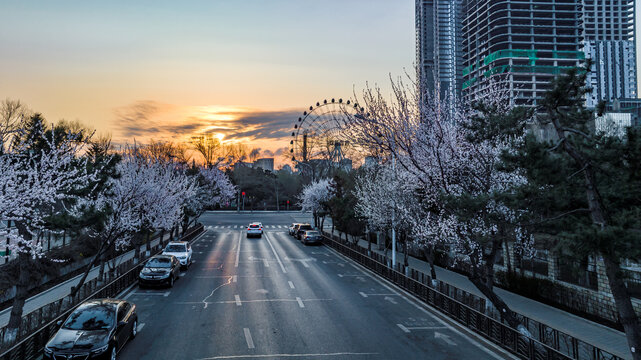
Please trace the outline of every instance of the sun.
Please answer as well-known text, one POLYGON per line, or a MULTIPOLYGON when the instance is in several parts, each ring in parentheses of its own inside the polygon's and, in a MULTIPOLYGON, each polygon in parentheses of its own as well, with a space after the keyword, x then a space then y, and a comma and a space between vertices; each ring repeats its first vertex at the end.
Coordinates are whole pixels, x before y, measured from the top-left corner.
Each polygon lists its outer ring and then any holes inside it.
POLYGON ((225 135, 221 133, 218 133, 214 136, 221 141, 224 139, 225 135))

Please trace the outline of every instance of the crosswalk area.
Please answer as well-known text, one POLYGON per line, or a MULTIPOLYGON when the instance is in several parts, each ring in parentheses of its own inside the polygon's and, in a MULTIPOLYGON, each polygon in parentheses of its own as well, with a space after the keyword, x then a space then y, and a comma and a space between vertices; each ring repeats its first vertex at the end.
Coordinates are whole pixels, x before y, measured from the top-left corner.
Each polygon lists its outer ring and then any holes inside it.
MULTIPOLYGON (((247 228, 247 224, 243 224, 239 225, 211 225, 207 227, 207 228, 215 230, 216 229, 236 229, 243 230, 247 228)), ((272 229, 276 230, 277 229, 286 230, 288 229, 290 225, 288 224, 284 224, 282 225, 263 225, 264 230, 265 229, 272 229)))

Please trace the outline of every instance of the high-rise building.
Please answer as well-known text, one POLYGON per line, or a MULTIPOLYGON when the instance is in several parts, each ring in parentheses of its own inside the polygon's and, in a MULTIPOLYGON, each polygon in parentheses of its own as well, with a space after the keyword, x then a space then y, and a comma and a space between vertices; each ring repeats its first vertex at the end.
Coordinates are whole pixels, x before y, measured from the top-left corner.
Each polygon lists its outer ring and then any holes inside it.
POLYGON ((583 0, 584 51, 585 56, 593 60, 592 70, 588 75, 588 83, 593 88, 586 101, 588 107, 595 107, 600 100, 610 101, 617 99, 628 99, 637 97, 636 64, 636 51, 634 31, 635 25, 634 6, 635 0, 583 0))
POLYGON ((513 101, 518 105, 530 105, 535 106, 549 88, 550 82, 553 78, 568 69, 581 64, 585 57, 582 45, 583 36, 582 11, 583 0, 506 0, 498 1, 476 0, 466 0, 463 9, 464 14, 462 24, 464 61, 462 90, 464 98, 470 100, 478 97, 488 85, 490 79, 503 83, 511 89, 513 101))
POLYGON ((440 89, 441 96, 448 95, 454 97, 460 96, 462 77, 462 61, 463 57, 461 44, 462 40, 461 28, 463 0, 416 0, 416 11, 415 15, 417 63, 419 67, 419 75, 423 91, 433 92, 436 88, 440 89))

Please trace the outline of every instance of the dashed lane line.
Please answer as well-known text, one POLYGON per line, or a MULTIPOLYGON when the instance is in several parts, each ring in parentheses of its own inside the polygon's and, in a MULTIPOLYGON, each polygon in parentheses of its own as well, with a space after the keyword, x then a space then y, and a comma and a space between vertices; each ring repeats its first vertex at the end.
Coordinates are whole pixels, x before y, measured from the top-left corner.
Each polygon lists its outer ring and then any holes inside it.
POLYGON ((288 283, 291 289, 295 289, 295 287, 292 281, 288 281, 288 283))
POLYGON ((249 349, 253 349, 255 348, 251 334, 249 328, 244 328, 244 334, 247 345, 249 349))

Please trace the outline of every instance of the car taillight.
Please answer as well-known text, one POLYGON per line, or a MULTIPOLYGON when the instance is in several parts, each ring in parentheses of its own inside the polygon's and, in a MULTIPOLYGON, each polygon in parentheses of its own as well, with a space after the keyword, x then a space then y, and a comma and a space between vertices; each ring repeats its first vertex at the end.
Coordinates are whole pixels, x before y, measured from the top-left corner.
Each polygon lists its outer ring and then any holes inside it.
POLYGON ((249 231, 250 229, 248 226, 247 230, 249 231))

